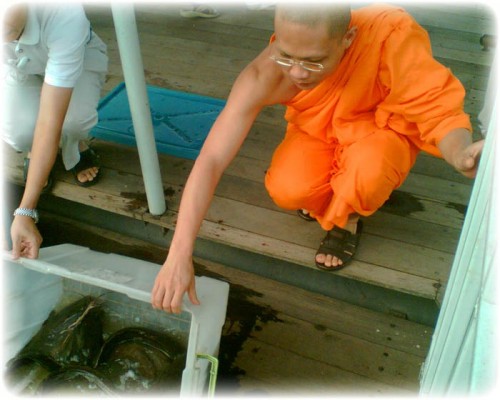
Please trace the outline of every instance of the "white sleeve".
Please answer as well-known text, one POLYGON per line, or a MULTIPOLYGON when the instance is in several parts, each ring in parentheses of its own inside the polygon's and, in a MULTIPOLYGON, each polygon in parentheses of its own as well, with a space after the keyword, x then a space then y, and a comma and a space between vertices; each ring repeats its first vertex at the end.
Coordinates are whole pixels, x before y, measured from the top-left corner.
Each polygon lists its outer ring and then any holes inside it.
POLYGON ((90 24, 86 16, 82 6, 73 4, 58 4, 52 6, 47 12, 47 16, 45 26, 42 26, 42 39, 45 43, 48 49, 48 59, 45 74, 45 82, 51 85, 61 87, 74 87, 83 70, 86 43, 90 40, 90 24))

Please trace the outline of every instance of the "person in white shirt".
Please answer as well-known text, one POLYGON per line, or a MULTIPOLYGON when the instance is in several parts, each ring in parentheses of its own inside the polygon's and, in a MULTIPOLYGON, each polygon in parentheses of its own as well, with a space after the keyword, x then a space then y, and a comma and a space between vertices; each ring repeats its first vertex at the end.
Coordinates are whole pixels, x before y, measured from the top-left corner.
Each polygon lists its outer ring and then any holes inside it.
POLYGON ((2 139, 17 151, 28 153, 25 162, 25 188, 19 207, 15 210, 11 233, 14 259, 20 256, 36 258, 42 239, 35 224, 38 218, 36 208, 41 192, 49 190, 51 183, 51 171, 60 148, 64 167, 74 174, 76 183, 82 186, 89 186, 97 182, 100 175, 99 157, 86 143, 89 132, 98 120, 97 108, 106 74, 108 61, 105 44, 92 30, 82 5, 70 2, 47 5, 39 3, 17 3, 9 7, 3 16, 2 123, 2 139))

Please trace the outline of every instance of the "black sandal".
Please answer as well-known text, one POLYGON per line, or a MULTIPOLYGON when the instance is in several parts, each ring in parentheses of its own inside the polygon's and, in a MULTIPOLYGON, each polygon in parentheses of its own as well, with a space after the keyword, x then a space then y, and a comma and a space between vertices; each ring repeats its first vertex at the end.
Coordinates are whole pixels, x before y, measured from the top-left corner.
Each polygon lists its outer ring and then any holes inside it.
POLYGON ((305 213, 303 209, 298 209, 297 212, 298 216, 307 221, 317 221, 317 219, 313 217, 308 213, 305 213))
POLYGON ((342 228, 336 227, 329 231, 321 243, 316 255, 320 254, 333 255, 342 261, 342 265, 328 267, 323 264, 316 261, 316 266, 320 269, 328 271, 338 270, 348 265, 348 264, 352 259, 357 249, 362 231, 363 225, 361 220, 358 220, 356 233, 354 234, 342 228))
POLYGON ((101 173, 100 162, 100 158, 97 153, 90 147, 84 151, 80 153, 80 159, 78 163, 70 170, 73 174, 76 183, 80 186, 84 187, 88 187, 93 185, 97 183, 100 177, 101 173), (78 179, 78 174, 83 171, 93 167, 98 167, 98 171, 96 175, 93 180, 82 182, 78 179))
MULTIPOLYGON (((45 194, 51 191, 54 182, 52 170, 51 171, 47 179, 47 181, 46 185, 42 188, 41 193, 41 194, 45 194)), ((26 185, 29 167, 30 162, 30 158, 26 157, 25 156, 23 163, 23 174, 24 184, 26 185)))

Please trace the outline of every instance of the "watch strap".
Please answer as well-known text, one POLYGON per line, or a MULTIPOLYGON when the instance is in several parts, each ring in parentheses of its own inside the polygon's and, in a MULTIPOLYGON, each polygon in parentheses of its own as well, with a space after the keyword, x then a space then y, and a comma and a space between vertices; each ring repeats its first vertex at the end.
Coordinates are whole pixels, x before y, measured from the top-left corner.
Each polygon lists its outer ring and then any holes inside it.
POLYGON ((34 221, 36 224, 38 221, 38 212, 36 209, 22 208, 17 208, 12 215, 17 216, 17 215, 31 217, 34 221))

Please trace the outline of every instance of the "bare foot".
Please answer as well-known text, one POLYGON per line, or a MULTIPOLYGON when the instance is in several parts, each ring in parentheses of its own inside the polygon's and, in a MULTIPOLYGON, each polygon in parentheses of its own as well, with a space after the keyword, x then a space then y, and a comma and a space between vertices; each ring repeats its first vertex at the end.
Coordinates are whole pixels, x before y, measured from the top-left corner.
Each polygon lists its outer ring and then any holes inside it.
MULTIPOLYGON (((317 263, 327 268, 332 268, 339 267, 343 265, 343 261, 339 258, 331 254, 318 253, 315 259, 317 263)), ((349 217, 347 224, 342 229, 346 230, 353 234, 355 234, 357 230, 357 226, 359 219, 359 215, 349 217)))
MULTIPOLYGON (((84 169, 76 173, 75 176, 78 181, 83 184, 93 181, 97 176, 99 171, 99 167, 98 166, 94 166, 86 169, 84 169)), ((80 153, 81 153, 89 149, 89 146, 84 142, 80 142, 79 145, 79 149, 80 153)))
POLYGON ((89 182, 94 180, 98 173, 98 168, 96 167, 91 167, 91 168, 81 171, 76 174, 76 178, 77 178, 79 182, 84 183, 89 182))

